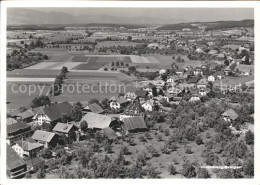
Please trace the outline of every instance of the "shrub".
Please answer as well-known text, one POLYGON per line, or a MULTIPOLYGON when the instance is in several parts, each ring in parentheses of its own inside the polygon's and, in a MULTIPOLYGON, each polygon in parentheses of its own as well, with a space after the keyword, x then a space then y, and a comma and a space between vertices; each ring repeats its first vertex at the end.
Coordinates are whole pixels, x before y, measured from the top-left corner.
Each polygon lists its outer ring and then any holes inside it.
POLYGON ((168 170, 170 174, 171 175, 175 175, 177 173, 176 168, 174 165, 170 164, 168 168, 168 170))

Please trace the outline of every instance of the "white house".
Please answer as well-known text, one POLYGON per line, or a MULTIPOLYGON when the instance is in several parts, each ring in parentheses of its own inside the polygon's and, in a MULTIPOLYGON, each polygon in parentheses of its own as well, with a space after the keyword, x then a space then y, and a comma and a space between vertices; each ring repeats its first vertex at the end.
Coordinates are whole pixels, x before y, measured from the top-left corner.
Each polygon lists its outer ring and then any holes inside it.
POLYGON ((153 109, 154 100, 150 99, 151 100, 148 100, 141 105, 146 111, 152 111, 153 109))
POLYGON ((154 43, 152 43, 147 46, 147 47, 151 49, 158 49, 159 45, 160 44, 154 43))
POLYGON ((200 98, 198 94, 193 94, 190 99, 189 102, 193 102, 200 101, 200 98))
POLYGON ((37 153, 39 153, 40 150, 44 148, 44 145, 39 143, 32 143, 25 141, 17 141, 12 147, 21 158, 28 157, 36 157, 37 153))
POLYGON ((160 75, 162 75, 166 73, 166 70, 165 69, 161 69, 159 72, 160 75))
POLYGON ((208 81, 210 82, 214 82, 215 81, 215 77, 213 75, 209 75, 211 76, 208 76, 208 81))

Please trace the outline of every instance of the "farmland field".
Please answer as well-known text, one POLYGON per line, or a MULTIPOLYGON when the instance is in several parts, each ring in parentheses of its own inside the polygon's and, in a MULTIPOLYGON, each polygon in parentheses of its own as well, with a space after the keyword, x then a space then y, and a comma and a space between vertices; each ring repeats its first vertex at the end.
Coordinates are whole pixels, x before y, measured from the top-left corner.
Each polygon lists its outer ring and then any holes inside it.
POLYGON ((102 41, 104 42, 99 42, 97 43, 97 47, 104 47, 102 46, 106 47, 117 46, 115 47, 120 46, 135 46, 139 44, 139 43, 134 42, 122 41, 102 41))

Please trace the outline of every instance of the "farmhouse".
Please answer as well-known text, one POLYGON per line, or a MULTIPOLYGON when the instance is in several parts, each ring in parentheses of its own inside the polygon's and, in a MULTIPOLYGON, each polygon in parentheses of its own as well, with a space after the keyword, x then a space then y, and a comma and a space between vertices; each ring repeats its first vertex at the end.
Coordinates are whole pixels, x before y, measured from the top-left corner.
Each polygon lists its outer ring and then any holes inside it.
POLYGON ((28 109, 30 110, 27 110, 24 112, 18 114, 19 118, 23 121, 29 123, 33 121, 33 116, 34 118, 35 113, 32 109, 28 109))
POLYGON ((238 114, 233 110, 231 109, 229 109, 222 114, 222 118, 226 121, 232 122, 236 120, 238 118, 238 114))
POLYGON ((21 158, 27 157, 32 158, 32 157, 36 157, 40 150, 44 148, 43 144, 37 143, 32 143, 27 141, 23 141, 24 140, 20 141, 17 141, 12 147, 18 154, 21 158))
POLYGON ((154 100, 150 99, 148 100, 141 105, 146 111, 152 111, 153 110, 154 100))
POLYGON ((130 132, 134 132, 143 131, 147 130, 147 127, 145 123, 143 118, 139 116, 135 116, 137 117, 133 117, 125 118, 122 120, 123 122, 122 128, 126 135, 127 134, 130 132))
POLYGON ((123 97, 125 96, 118 96, 116 97, 111 97, 109 100, 110 104, 110 108, 113 109, 113 108, 116 109, 121 109, 123 107, 127 106, 128 102, 129 103, 127 99, 125 98, 123 97))
POLYGON ((37 142, 43 144, 45 148, 54 147, 57 145, 58 139, 59 136, 57 134, 50 132, 40 130, 36 130, 34 134, 32 135, 32 139, 33 139, 37 142))
POLYGON ((215 81, 215 77, 213 75, 209 75, 211 76, 208 76, 208 81, 210 82, 214 82, 215 81))
POLYGON ((88 126, 88 128, 93 129, 101 129, 109 127, 112 121, 114 121, 114 120, 111 116, 103 115, 95 113, 90 112, 83 116, 82 120, 81 121, 85 120, 87 122, 88 126))
POLYGON ((10 125, 7 125, 7 134, 6 141, 9 145, 13 145, 16 142, 22 139, 25 139, 31 136, 33 131, 31 130, 31 126, 26 123, 22 122, 18 122, 10 125))
POLYGON ((206 88, 207 82, 208 81, 204 78, 202 78, 202 79, 198 81, 197 86, 197 88, 206 88))
POLYGON ((134 92, 127 92, 124 96, 124 98, 128 100, 128 101, 135 100, 137 96, 136 95, 134 92))
POLYGON ((104 113, 104 111, 98 104, 94 103, 89 105, 85 107, 84 106, 83 113, 93 112, 94 113, 100 114, 104 113))
POLYGON ((131 102, 124 110, 123 114, 129 116, 139 116, 144 117, 144 109, 140 104, 139 102, 131 102))
POLYGON ((20 178, 24 177, 27 172, 27 167, 25 162, 12 148, 8 145, 6 145, 6 151, 7 149, 6 158, 7 158, 6 165, 6 172, 9 177, 13 179, 14 178, 20 178))
POLYGON ((77 130, 78 132, 78 128, 75 125, 71 124, 61 123, 57 123, 55 127, 53 129, 54 133, 57 133, 59 135, 65 135, 65 136, 75 140, 76 138, 75 139, 76 133, 77 130))
POLYGON ((63 102, 63 103, 54 104, 50 106, 46 107, 42 107, 39 111, 38 110, 33 118, 35 124, 41 125, 45 122, 46 123, 56 123, 60 121, 61 121, 61 115, 64 114, 70 115, 72 109, 72 105, 67 102, 63 102))

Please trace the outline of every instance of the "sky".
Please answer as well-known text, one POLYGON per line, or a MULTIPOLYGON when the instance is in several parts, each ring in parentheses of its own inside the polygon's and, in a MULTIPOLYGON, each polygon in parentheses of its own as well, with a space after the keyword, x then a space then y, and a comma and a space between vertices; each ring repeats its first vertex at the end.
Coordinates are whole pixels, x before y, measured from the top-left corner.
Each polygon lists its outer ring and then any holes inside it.
POLYGON ((210 20, 214 21, 221 20, 231 20, 254 19, 254 13, 252 8, 155 8, 99 8, 33 8, 39 11, 49 12, 51 11, 68 13, 76 16, 81 15, 107 15, 111 16, 132 17, 154 17, 164 19, 184 19, 197 21, 204 20, 210 20))

